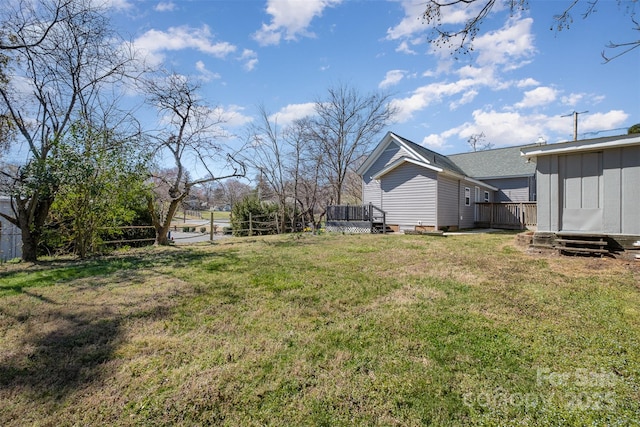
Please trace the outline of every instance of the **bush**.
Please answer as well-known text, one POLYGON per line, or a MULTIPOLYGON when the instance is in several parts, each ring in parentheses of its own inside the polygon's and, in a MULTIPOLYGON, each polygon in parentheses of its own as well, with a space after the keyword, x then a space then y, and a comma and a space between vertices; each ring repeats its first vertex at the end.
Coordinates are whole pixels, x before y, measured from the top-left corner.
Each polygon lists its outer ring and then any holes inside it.
POLYGON ((277 204, 272 203, 266 203, 260 202, 256 194, 251 194, 233 205, 231 217, 231 224, 234 236, 248 236, 251 228, 251 235, 260 235, 277 234, 277 229, 276 217, 278 210, 277 204))

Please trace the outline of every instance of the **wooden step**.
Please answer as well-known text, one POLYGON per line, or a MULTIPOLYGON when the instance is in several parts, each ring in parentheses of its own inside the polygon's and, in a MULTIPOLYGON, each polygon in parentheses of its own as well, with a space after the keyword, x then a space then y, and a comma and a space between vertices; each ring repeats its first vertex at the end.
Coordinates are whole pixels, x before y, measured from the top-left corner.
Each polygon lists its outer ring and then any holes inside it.
POLYGON ((606 254, 610 252, 606 249, 594 249, 590 248, 572 247, 559 247, 555 248, 562 252, 580 253, 591 254, 606 254))
POLYGON ((570 244, 589 245, 604 246, 608 245, 608 242, 603 240, 593 241, 595 240, 584 240, 566 239, 560 238, 555 240, 555 241, 559 243, 570 244))

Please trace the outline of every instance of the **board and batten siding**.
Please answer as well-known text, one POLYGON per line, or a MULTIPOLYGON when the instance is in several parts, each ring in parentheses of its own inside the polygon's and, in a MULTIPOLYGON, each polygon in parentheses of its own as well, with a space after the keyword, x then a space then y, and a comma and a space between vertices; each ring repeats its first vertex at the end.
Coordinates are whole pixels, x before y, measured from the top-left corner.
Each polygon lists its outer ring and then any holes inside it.
POLYGON ((379 181, 372 179, 372 176, 376 174, 386 167, 387 165, 404 156, 410 155, 398 145, 394 143, 390 143, 389 145, 363 175, 363 192, 362 197, 364 205, 370 203, 382 209, 383 209, 382 192, 379 181))
POLYGON ((638 193, 640 186, 640 146, 624 147, 615 149, 605 150, 603 154, 603 172, 604 198, 603 203, 604 231, 608 233, 640 235, 640 197, 638 193))
POLYGON ((640 146, 604 149, 598 156, 585 158, 583 153, 560 155, 538 156, 536 178, 537 176, 538 196, 537 207, 538 231, 556 232, 561 231, 575 231, 596 232, 604 234, 621 234, 640 235, 640 198, 637 194, 640 183, 640 146), (602 208, 601 224, 597 228, 592 224, 586 224, 583 231, 580 218, 569 217, 574 213, 579 214, 580 208, 591 209, 602 208), (601 162, 601 176, 597 177, 598 191, 584 191, 595 186, 596 178, 589 176, 589 165, 584 165, 585 161, 594 158, 601 162), (576 172, 564 170, 568 166, 574 168, 580 158, 585 177, 579 181, 575 176, 576 172), (571 194, 563 194, 571 190, 571 194), (580 194, 580 200, 575 199, 580 194))
POLYGON ((439 228, 450 226, 458 226, 459 208, 458 197, 460 184, 459 180, 440 175, 438 181, 438 189, 437 193, 438 205, 438 219, 437 224, 439 228))
POLYGON ((381 178, 382 198, 383 209, 387 212, 386 223, 396 225, 402 230, 414 229, 417 225, 430 226, 436 226, 436 202, 437 172, 411 163, 405 163, 392 170, 381 178))

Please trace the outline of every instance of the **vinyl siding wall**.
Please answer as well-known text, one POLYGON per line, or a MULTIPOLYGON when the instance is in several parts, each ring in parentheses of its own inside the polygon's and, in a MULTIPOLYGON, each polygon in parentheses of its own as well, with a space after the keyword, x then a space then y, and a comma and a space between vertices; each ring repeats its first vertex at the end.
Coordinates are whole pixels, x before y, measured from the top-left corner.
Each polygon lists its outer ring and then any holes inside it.
POLYGON ((399 225, 401 230, 414 229, 416 225, 431 226, 436 226, 436 208, 435 204, 436 198, 437 172, 409 163, 404 163, 381 178, 382 200, 382 207, 387 213, 386 222, 390 224, 399 225))
POLYGON ((408 156, 408 153, 400 148, 397 144, 391 143, 363 175, 363 204, 373 203, 376 206, 382 208, 382 191, 380 186, 380 182, 372 179, 372 175, 374 175, 383 169, 387 165, 404 156, 408 156))
POLYGON ((486 179, 482 181, 500 190, 495 193, 495 202, 526 202, 535 200, 535 179, 532 177, 516 177, 514 178, 486 179))
MULTIPOLYGON (((20 229, 11 223, 0 217, 0 260, 5 261, 15 258, 21 257, 22 253, 22 246, 21 233, 20 229)), ((2 198, 0 201, 0 211, 8 215, 12 215, 12 212, 10 199, 6 198, 2 198)))
POLYGON ((437 194, 438 202, 438 220, 437 224, 439 229, 446 226, 458 226, 458 209, 459 211, 458 195, 460 191, 460 185, 458 180, 441 175, 438 180, 438 190, 437 194))
MULTIPOLYGON (((601 194, 584 195, 583 206, 590 207, 593 201, 590 197, 601 197, 602 201, 597 205, 602 207, 602 225, 599 232, 606 234, 621 234, 640 235, 640 198, 637 194, 640 183, 640 146, 607 149, 602 152, 602 161, 601 194)), ((565 199, 563 192, 562 176, 566 173, 563 169, 564 165, 572 162, 571 157, 581 156, 582 154, 562 156, 556 155, 540 156, 537 160, 538 213, 538 231, 547 231, 551 232, 562 231, 563 227, 563 221, 562 215, 565 199)), ((570 222, 572 218, 565 218, 564 222, 570 222)))

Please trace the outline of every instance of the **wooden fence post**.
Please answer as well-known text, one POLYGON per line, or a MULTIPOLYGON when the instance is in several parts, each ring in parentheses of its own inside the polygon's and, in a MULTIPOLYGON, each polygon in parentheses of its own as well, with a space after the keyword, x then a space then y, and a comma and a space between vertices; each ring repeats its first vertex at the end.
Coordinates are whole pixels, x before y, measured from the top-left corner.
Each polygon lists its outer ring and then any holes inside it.
POLYGON ((210 215, 210 241, 213 241, 214 233, 214 212, 212 211, 210 215))
POLYGON ((250 211, 249 216, 249 236, 252 236, 252 214, 250 211))

